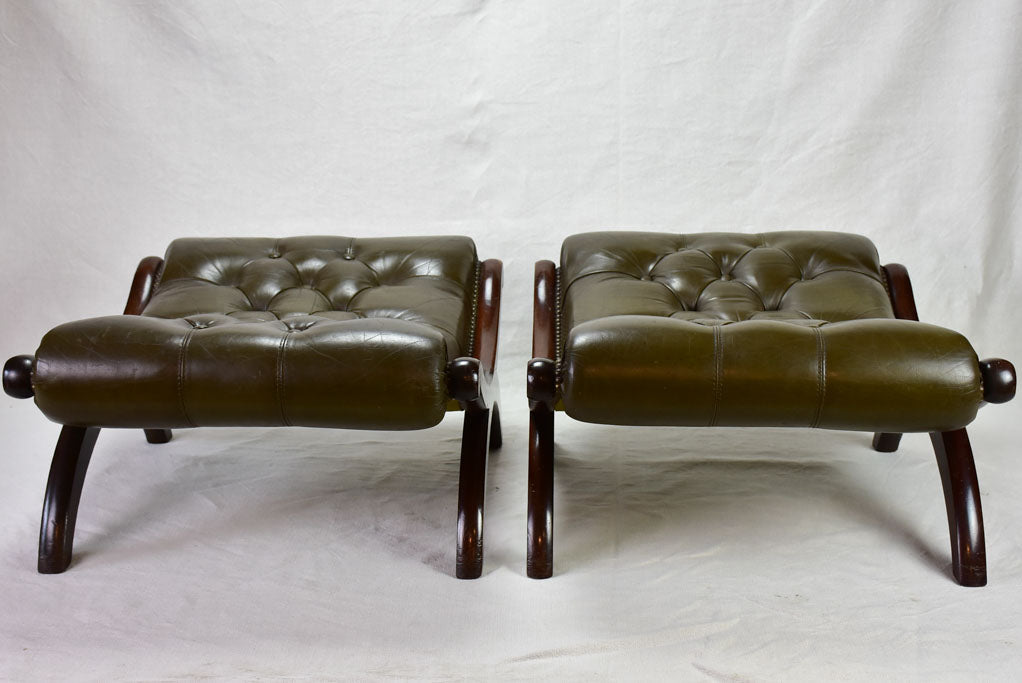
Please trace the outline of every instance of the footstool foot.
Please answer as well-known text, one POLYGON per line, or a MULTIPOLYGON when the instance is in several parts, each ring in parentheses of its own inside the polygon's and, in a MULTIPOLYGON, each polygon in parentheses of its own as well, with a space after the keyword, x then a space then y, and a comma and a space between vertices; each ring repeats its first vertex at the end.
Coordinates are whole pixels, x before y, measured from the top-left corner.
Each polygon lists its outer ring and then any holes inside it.
POLYGON ((540 406, 530 412, 529 474, 527 522, 527 574, 530 578, 543 579, 551 577, 553 572, 553 531, 554 451, 553 447, 554 411, 546 406, 540 406))
POLYGON ((38 571, 45 574, 60 573, 66 570, 70 563, 76 519, 85 476, 100 429, 95 427, 82 427, 64 426, 60 434, 51 465, 45 493, 40 531, 38 566, 38 571))
POLYGON ((897 451, 902 437, 902 433, 894 433, 876 432, 874 436, 872 444, 873 449, 880 452, 889 453, 897 451))
POLYGON ((489 437, 490 409, 475 410, 470 408, 466 412, 463 430, 458 507, 458 532, 456 566, 456 577, 462 579, 475 579, 481 575, 483 564, 483 515, 486 481, 487 459, 489 437))
POLYGON ((168 429, 145 429, 144 431, 147 442, 151 444, 163 444, 169 442, 172 438, 172 430, 168 429))
POLYGON ((491 451, 500 449, 502 446, 502 431, 500 419, 500 414, 498 405, 494 404, 491 409, 489 448, 491 451))
POLYGON ((987 582, 983 517, 978 483, 971 447, 966 428, 952 431, 930 433, 941 477, 945 497, 951 544, 952 568, 954 577, 960 585, 972 587, 984 586, 987 582))

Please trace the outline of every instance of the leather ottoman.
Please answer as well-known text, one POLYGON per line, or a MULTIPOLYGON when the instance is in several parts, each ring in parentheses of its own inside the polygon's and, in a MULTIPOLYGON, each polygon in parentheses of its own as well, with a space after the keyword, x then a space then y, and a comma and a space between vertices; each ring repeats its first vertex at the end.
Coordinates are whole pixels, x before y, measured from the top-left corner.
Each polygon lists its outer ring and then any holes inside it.
POLYGON ((601 232, 571 236, 563 244, 559 268, 547 260, 537 263, 533 356, 527 372, 531 413, 528 572, 539 579, 552 574, 553 410, 558 407, 577 420, 602 424, 698 426, 796 426, 877 432, 873 446, 882 451, 896 450, 902 431, 931 433, 946 493, 955 577, 965 585, 985 584, 985 555, 979 494, 966 428, 984 402, 1001 403, 1015 395, 1015 370, 1006 360, 979 361, 968 340, 952 330, 918 322, 907 272, 900 265, 881 266, 874 245, 862 236, 830 232, 779 232, 754 235, 713 233, 687 235, 632 232, 601 232))
POLYGON ((30 397, 49 419, 64 425, 51 469, 40 537, 39 571, 62 572, 70 562, 75 516, 85 470, 100 427, 144 428, 151 443, 168 441, 173 428, 208 426, 300 426, 395 430, 422 429, 438 424, 447 410, 466 410, 459 500, 458 577, 475 578, 482 568, 482 512, 487 446, 501 443, 494 374, 502 263, 477 260, 474 242, 464 237, 354 239, 334 236, 275 239, 176 239, 162 258, 150 257, 140 263, 125 313, 67 323, 47 332, 34 356, 15 356, 4 368, 4 387, 11 395, 30 397))

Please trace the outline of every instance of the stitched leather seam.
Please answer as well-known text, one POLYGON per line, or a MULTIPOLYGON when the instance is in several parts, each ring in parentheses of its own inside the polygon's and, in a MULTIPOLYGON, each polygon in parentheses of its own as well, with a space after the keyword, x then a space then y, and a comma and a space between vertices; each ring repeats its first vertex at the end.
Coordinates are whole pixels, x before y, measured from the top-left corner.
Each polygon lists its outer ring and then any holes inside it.
MULTIPOLYGON (((328 306, 332 306, 332 303, 329 298, 320 290, 316 288, 310 288, 303 286, 296 287, 288 287, 280 290, 270 298, 266 305, 267 306, 266 311, 271 312, 275 301, 283 295, 296 290, 304 292, 305 291, 310 291, 322 298, 322 299, 328 306)), ((334 310, 329 308, 328 308, 320 310, 334 310)))
MULTIPOLYGON (((281 259, 288 262, 292 267, 298 279, 299 285, 304 285, 302 275, 298 267, 298 265, 286 258, 281 259)), ((279 253, 278 249, 275 253, 279 253)), ((284 289, 280 291, 285 291, 284 289)))
POLYGON ((806 282, 806 280, 800 279, 796 279, 783 292, 778 299, 777 308, 772 310, 782 310, 783 301, 786 296, 792 287, 801 282, 806 282))
POLYGON ((757 298, 762 306, 762 310, 766 311, 765 301, 760 293, 755 290, 752 286, 745 282, 741 280, 732 280, 741 284, 750 290, 757 298))
POLYGON ((372 272, 377 281, 378 284, 383 285, 380 281, 380 275, 378 271, 366 262, 359 260, 359 262, 363 264, 366 268, 372 272))
POLYGON ((678 292, 677 292, 665 283, 652 280, 654 282, 664 287, 672 296, 682 311, 688 311, 688 309, 684 302, 682 301, 678 292))
POLYGON ((772 310, 780 310, 783 300, 793 286, 801 282, 808 282, 813 280, 820 276, 833 272, 848 272, 864 276, 876 280, 878 279, 870 274, 851 269, 841 268, 832 268, 822 273, 807 280, 797 280, 795 281, 785 289, 778 300, 778 308, 772 310))
POLYGON ((276 390, 281 418, 283 426, 292 426, 286 415, 285 402, 285 394, 283 378, 284 362, 285 349, 290 336, 288 331, 283 336, 280 344, 278 350, 276 373, 276 390))
POLYGON ((187 424, 193 427, 197 426, 190 417, 187 410, 183 392, 183 388, 185 369, 186 350, 191 337, 194 332, 194 328, 190 328, 184 337, 179 352, 177 374, 177 394, 180 408, 187 424))
POLYGON ((208 283, 215 286, 228 287, 236 287, 233 285, 226 285, 211 279, 198 276, 189 275, 189 276, 174 278, 167 282, 173 282, 193 280, 208 283))
POLYGON ((721 280, 711 278, 699 291, 695 298, 695 307, 691 310, 697 311, 701 310, 699 306, 699 301, 705 291, 709 286, 715 282, 719 282, 721 280))
POLYGON ((732 265, 731 272, 735 271, 734 270, 744 258, 758 247, 752 247, 742 254, 736 260, 732 265))
MULTIPOLYGON (((450 283, 460 290, 464 289, 463 285, 454 279, 434 274, 421 273, 417 274, 407 275, 399 279, 392 280, 396 283, 401 283, 420 278, 450 283)), ((481 262, 477 261, 477 267, 481 262)))
POLYGON ((773 310, 779 310, 785 296, 787 295, 791 288, 800 282, 809 282, 823 275, 833 272, 849 272, 867 277, 874 280, 879 280, 873 275, 856 270, 844 268, 832 268, 809 279, 798 279, 791 283, 784 291, 778 299, 778 308, 773 310))
POLYGON ((774 246, 770 246, 769 248, 775 249, 783 254, 789 258, 799 271, 800 278, 804 278, 804 270, 792 254, 787 250, 780 247, 774 246))
POLYGON ((713 265, 717 265, 719 271, 720 269, 717 260, 708 252, 701 248, 693 247, 689 247, 689 250, 695 251, 704 255, 713 265))
POLYGON ((817 372, 818 376, 817 399, 817 405, 813 421, 810 425, 811 428, 816 428, 819 423, 826 394, 826 343, 822 331, 819 327, 812 328, 816 334, 817 344, 818 363, 817 372))
MULTIPOLYGON (((408 261, 417 255, 417 251, 412 251, 414 252, 405 255, 400 262, 390 268, 391 272, 396 272, 403 268, 408 261)), ((428 274, 412 275, 402 279, 402 281, 411 277, 442 277, 440 276, 434 275, 428 274)), ((474 256, 477 266, 480 262, 476 251, 474 256)), ((413 270, 414 272, 414 265, 413 270)))
POLYGON ((242 294, 246 301, 250 309, 254 311, 255 307, 247 293, 239 286, 235 285, 234 288, 238 290, 242 294))
POLYGON ((350 312, 350 308, 352 303, 354 299, 362 293, 375 287, 373 285, 369 285, 359 290, 352 295, 348 300, 343 310, 346 312, 350 312))
POLYGON ((714 366, 713 399, 713 409, 710 421, 708 426, 714 426, 717 422, 722 391, 722 365, 723 347, 721 329, 720 325, 713 326, 714 366))
MULTIPOLYGON (((167 282, 174 282, 191 280, 204 282, 214 286, 239 289, 238 285, 229 285, 207 278, 189 275, 190 276, 174 278, 167 282)), ((415 275, 409 275, 401 279, 400 282, 415 278, 426 278, 449 282, 460 288, 463 286, 459 281, 453 278, 441 275, 423 274, 417 274, 415 275)), ((602 270, 577 276, 581 278, 589 275, 603 273, 616 273, 637 279, 641 279, 620 271, 606 270, 602 270)), ((380 275, 374 268, 364 261, 358 261, 374 274, 378 280, 380 275)), ((298 271, 297 265, 289 261, 296 271, 298 271)), ((162 283, 162 271, 161 273, 161 285, 162 283)))
MULTIPOLYGON (((320 310, 333 310, 333 304, 329 297, 321 290, 317 288, 313 287, 307 290, 315 293, 314 294, 322 298, 328 308, 324 308, 320 310)), ((311 312, 307 314, 311 315, 311 312)))
MULTIPOLYGON (((442 275, 432 274, 414 274, 407 275, 399 279, 394 279, 386 285, 382 284, 372 286, 394 286, 400 283, 404 283, 412 279, 422 278, 450 283, 460 290, 464 289, 464 285, 456 279, 442 275)), ((380 277, 379 273, 371 266, 363 261, 358 261, 372 272, 379 282, 380 277)), ((480 262, 477 260, 477 267, 480 262)))
POLYGON ((619 270, 602 269, 596 271, 588 272, 575 276, 563 291, 565 295, 576 282, 594 275, 613 274, 618 276, 625 277, 636 280, 641 280, 641 277, 637 277, 619 270))
POLYGON ((866 277, 882 284, 882 278, 879 276, 870 272, 865 272, 853 268, 831 267, 807 280, 810 281, 827 274, 835 272, 848 272, 866 277))
POLYGON ((679 253, 685 249, 680 248, 670 252, 664 254, 657 258, 649 268, 647 273, 651 274, 654 269, 659 265, 659 263, 667 257, 673 254, 679 253))

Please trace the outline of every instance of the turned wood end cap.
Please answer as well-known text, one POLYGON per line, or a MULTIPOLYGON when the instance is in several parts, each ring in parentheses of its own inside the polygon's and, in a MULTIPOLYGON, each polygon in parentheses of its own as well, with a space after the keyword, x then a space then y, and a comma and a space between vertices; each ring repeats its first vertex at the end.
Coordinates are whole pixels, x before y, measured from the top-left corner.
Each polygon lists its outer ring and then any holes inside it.
POLYGON ((461 401, 473 401, 479 397, 480 385, 480 360, 470 357, 458 357, 448 365, 448 391, 452 398, 461 401))
POLYGON ((34 396, 34 391, 32 385, 32 375, 34 360, 33 356, 25 355, 20 355, 10 358, 5 364, 3 370, 2 383, 5 393, 15 398, 30 398, 34 396))
POLYGON ((1004 403, 1014 398, 1016 391, 1016 372, 1012 363, 1006 360, 994 358, 980 361, 980 367, 983 384, 983 399, 989 403, 1004 403))
POLYGON ((556 367, 554 361, 546 358, 534 358, 527 365, 527 395, 531 402, 538 402, 552 407, 557 392, 556 375, 556 367))

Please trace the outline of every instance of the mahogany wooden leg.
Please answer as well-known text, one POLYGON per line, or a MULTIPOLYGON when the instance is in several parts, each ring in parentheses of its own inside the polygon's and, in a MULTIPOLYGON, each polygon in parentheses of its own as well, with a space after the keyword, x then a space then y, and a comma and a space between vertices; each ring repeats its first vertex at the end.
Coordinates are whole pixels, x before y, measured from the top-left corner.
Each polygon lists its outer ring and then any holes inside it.
POLYGON ((465 411, 460 472, 458 508, 458 539, 456 563, 456 577, 463 579, 475 579, 481 575, 483 564, 483 517, 490 421, 490 410, 470 407, 465 411))
POLYGON ((554 455, 554 412, 547 406, 540 404, 530 411, 529 474, 528 484, 527 575, 535 579, 549 578, 553 571, 553 551, 554 455))
POLYGON ((172 437, 172 430, 168 429, 145 429, 144 431, 147 442, 151 444, 163 444, 169 442, 172 437))
POLYGON ((38 571, 45 574, 60 573, 66 570, 71 561, 74 532, 78 508, 85 476, 100 429, 95 427, 88 428, 64 426, 59 436, 51 466, 44 499, 40 532, 38 564, 38 571))
POLYGON ((984 531, 980 495, 972 452, 966 429, 962 429, 940 433, 936 432, 930 434, 941 476, 945 498, 950 535, 953 573, 957 582, 964 586, 982 586, 987 584, 984 531))
POLYGON ((491 408, 491 419, 490 426, 489 447, 490 451, 502 448, 502 431, 498 404, 494 403, 491 408))
POLYGON ((874 450, 887 453, 894 452, 898 449, 902 437, 902 433, 888 433, 878 432, 874 434, 872 445, 874 450))

